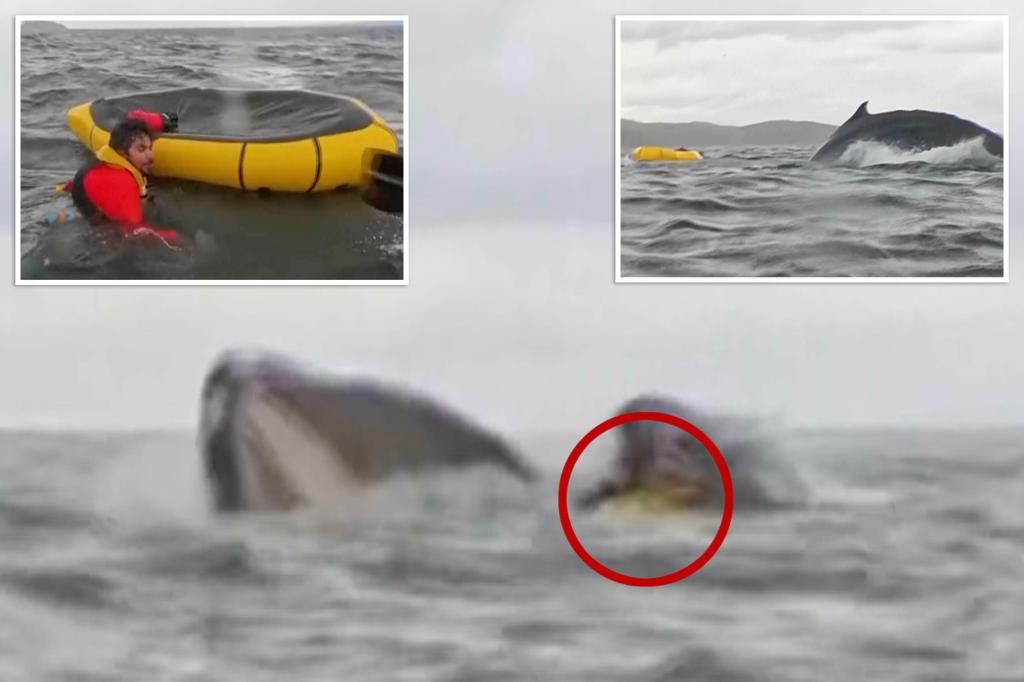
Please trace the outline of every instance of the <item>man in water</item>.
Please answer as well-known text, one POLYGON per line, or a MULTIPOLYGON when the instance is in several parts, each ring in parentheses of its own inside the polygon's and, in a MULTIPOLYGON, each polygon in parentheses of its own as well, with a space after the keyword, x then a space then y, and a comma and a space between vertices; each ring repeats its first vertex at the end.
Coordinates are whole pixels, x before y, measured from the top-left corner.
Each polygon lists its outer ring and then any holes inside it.
POLYGON ((152 135, 176 125, 169 115, 144 112, 133 112, 112 129, 108 144, 97 151, 95 159, 79 170, 74 179, 65 186, 81 214, 94 225, 107 224, 116 226, 124 237, 133 238, 159 239, 173 248, 180 242, 175 229, 154 227, 146 223, 143 214, 143 205, 148 196, 147 177, 152 170, 153 156, 152 135))

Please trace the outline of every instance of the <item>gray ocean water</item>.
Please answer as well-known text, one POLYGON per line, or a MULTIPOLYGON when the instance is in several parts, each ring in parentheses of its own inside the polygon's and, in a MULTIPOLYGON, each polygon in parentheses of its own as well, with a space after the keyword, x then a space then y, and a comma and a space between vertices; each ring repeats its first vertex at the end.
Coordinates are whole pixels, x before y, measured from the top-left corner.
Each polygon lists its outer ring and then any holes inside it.
MULTIPOLYGON (((554 509, 557 473, 578 435, 520 437, 526 453, 549 474, 536 488, 523 488, 481 471, 398 481, 348 501, 336 515, 216 517, 209 512, 191 433, 87 434, 7 431, 0 435, 0 613, 0 678, 7 682, 63 680, 221 680, 670 681, 798 681, 843 680, 1019 682, 1024 676, 1024 449, 1021 431, 796 431, 777 434, 775 448, 797 468, 814 493, 807 507, 786 512, 737 514, 721 551, 696 576, 671 586, 645 589, 612 584, 583 565, 566 543, 554 509)), ((660 519, 573 516, 573 523, 592 554, 620 570, 650 576, 681 565, 704 550, 719 517, 693 513, 660 519)))
POLYGON ((190 235, 204 233, 194 254, 178 255, 155 251, 116 261, 83 223, 48 224, 47 217, 71 206, 70 197, 56 194, 53 187, 70 179, 90 155, 66 127, 65 114, 72 106, 101 97, 196 86, 256 89, 300 89, 359 98, 378 113, 403 138, 403 37, 400 23, 230 29, 83 30, 40 32, 25 24, 21 47, 21 253, 23 278, 296 279, 402 279, 402 218, 380 212, 363 203, 356 192, 264 196, 194 183, 158 180, 152 189, 162 222, 190 235))
POLYGON ((705 149, 707 158, 701 162, 634 163, 625 155, 621 164, 621 239, 622 275, 631 277, 1003 277, 1003 162, 988 156, 977 144, 963 143, 957 147, 921 153, 902 153, 874 144, 855 150, 840 167, 808 163, 815 147, 725 147, 705 149))

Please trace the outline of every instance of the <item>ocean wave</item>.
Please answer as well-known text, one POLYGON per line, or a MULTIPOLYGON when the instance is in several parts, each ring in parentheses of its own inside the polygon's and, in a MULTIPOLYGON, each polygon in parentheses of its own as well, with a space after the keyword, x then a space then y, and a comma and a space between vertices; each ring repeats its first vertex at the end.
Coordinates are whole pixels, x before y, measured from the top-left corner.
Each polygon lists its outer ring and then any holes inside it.
POLYGON ((920 154, 900 152, 878 144, 862 144, 853 151, 865 165, 825 166, 809 163, 805 149, 709 148, 712 160, 683 167, 666 164, 623 163, 621 167, 621 227, 623 271, 627 276, 715 277, 840 276, 999 276, 1003 255, 1003 175, 1000 161, 985 165, 974 162, 989 155, 976 139, 951 148, 920 154))
POLYGON ((81 608, 105 610, 114 610, 124 606, 116 597, 116 584, 110 577, 99 572, 65 567, 45 568, 34 566, 30 568, 8 569, 0 570, 0 583, 20 595, 44 601, 65 608, 69 606, 81 608))

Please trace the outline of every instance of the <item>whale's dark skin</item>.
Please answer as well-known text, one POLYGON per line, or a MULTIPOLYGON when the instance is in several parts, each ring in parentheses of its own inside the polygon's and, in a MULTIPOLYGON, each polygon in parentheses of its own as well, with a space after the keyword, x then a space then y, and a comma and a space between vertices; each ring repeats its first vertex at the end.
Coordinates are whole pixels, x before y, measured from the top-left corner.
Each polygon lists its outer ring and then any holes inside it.
POLYGON ((878 141, 902 150, 914 151, 953 146, 964 141, 981 137, 985 149, 994 156, 1003 157, 1003 138, 998 134, 970 121, 945 113, 917 110, 903 110, 872 114, 867 111, 868 102, 863 102, 847 121, 834 131, 832 135, 812 156, 812 161, 826 163, 837 162, 852 144, 863 141, 878 141))
POLYGON ((463 467, 480 464, 493 465, 525 481, 535 480, 535 472, 504 440, 433 400, 398 387, 368 381, 336 377, 302 368, 279 356, 229 353, 221 357, 208 372, 203 385, 199 445, 215 508, 220 511, 283 510, 310 504, 310 488, 324 490, 318 478, 361 484, 376 482, 401 472, 463 467), (306 458, 305 470, 317 473, 305 476, 293 466, 297 458, 306 458))

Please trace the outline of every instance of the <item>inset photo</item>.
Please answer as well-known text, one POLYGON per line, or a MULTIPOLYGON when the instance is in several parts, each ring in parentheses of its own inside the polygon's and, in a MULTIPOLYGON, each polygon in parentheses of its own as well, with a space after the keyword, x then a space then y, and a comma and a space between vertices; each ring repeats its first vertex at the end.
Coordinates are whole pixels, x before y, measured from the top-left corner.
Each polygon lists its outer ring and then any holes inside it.
POLYGON ((16 200, 15 283, 405 284, 408 267, 405 168, 407 28, 406 17, 224 16, 16 17, 16 169, 20 198, 16 200))
POLYGON ((616 78, 618 172, 616 176, 616 282, 761 281, 1008 282, 1008 161, 1003 157, 1008 125, 1008 24, 1006 16, 906 17, 888 16, 622 17, 617 17, 616 78))

